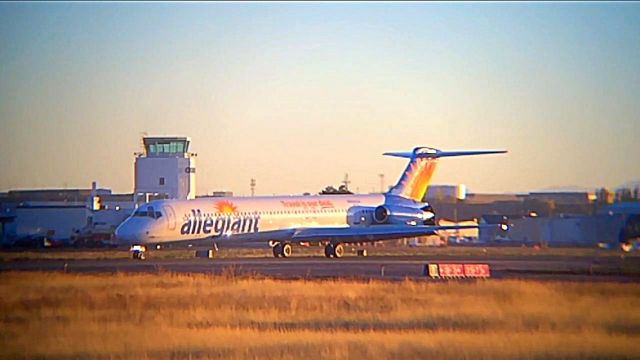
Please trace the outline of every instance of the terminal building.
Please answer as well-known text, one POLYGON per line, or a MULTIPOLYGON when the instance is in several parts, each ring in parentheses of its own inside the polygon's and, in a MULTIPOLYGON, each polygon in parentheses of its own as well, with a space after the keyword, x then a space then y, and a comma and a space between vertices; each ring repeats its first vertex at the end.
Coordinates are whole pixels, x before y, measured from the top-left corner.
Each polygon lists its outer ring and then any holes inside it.
POLYGON ((143 137, 143 150, 135 154, 134 173, 134 188, 131 193, 115 194, 109 189, 98 188, 95 181, 90 188, 79 189, 13 190, 0 194, 0 238, 3 244, 33 245, 52 244, 75 244, 82 245, 107 241, 112 237, 116 227, 134 211, 140 204, 157 199, 194 199, 196 195, 196 180, 195 153, 190 152, 190 137, 143 137))

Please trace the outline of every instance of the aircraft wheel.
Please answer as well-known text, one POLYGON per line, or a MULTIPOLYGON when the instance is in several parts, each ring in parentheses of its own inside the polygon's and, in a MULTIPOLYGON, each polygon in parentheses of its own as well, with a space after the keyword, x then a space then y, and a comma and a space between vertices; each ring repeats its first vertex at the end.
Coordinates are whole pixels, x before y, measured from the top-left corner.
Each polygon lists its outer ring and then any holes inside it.
POLYGON ((277 258, 282 256, 282 249, 283 247, 281 243, 279 243, 272 247, 273 255, 277 258))
POLYGON ((340 243, 338 243, 333 246, 333 256, 336 258, 341 258, 344 254, 344 246, 340 243))
POLYGON ((291 243, 285 243, 281 245, 281 256, 285 258, 287 258, 291 256, 292 254, 292 247, 291 243))
POLYGON ((334 249, 332 244, 327 244, 325 247, 324 252, 326 257, 329 258, 333 257, 333 255, 334 249))

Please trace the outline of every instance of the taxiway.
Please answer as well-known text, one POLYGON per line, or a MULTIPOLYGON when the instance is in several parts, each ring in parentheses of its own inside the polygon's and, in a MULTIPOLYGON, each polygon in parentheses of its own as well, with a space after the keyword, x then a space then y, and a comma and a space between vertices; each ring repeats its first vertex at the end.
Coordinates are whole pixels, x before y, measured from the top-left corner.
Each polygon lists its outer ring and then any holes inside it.
POLYGON ((0 262, 0 271, 60 271, 78 273, 91 272, 95 273, 102 272, 112 273, 119 272, 166 272, 253 275, 292 279, 303 278, 405 279, 428 278, 424 275, 425 265, 431 263, 486 263, 490 265, 492 278, 514 278, 587 281, 623 281, 640 282, 640 258, 608 257, 566 257, 562 256, 540 257, 523 256, 502 258, 434 256, 380 256, 378 257, 348 257, 340 259, 328 259, 321 257, 296 257, 285 259, 265 257, 205 259, 201 258, 185 259, 150 259, 143 261, 127 259, 79 260, 20 260, 0 262))

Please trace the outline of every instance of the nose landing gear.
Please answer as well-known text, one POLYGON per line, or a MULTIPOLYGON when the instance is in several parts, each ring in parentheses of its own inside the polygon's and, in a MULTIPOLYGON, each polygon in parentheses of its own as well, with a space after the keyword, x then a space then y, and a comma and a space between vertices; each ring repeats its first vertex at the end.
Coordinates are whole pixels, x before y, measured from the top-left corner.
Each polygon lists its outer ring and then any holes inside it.
POLYGON ((146 258, 146 246, 142 245, 133 245, 130 249, 132 255, 132 259, 137 260, 145 260, 146 258))

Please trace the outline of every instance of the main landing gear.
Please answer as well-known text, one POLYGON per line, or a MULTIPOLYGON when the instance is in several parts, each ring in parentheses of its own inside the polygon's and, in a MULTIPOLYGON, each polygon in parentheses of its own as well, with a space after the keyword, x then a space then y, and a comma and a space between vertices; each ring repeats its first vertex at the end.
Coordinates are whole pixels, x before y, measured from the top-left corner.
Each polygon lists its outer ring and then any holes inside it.
MULTIPOLYGON (((272 248, 273 256, 277 258, 287 258, 292 256, 292 244, 288 242, 280 242, 275 244, 272 248)), ((325 246, 324 253, 327 258, 339 258, 343 257, 345 252, 344 245, 341 243, 330 243, 325 246)))
POLYGON ((291 256, 292 254, 292 244, 287 242, 283 243, 279 243, 275 245, 272 249, 274 257, 278 258, 279 257, 287 258, 291 256))
POLYGON ((344 245, 340 243, 330 243, 325 246, 325 256, 328 258, 341 258, 344 254, 344 245))

